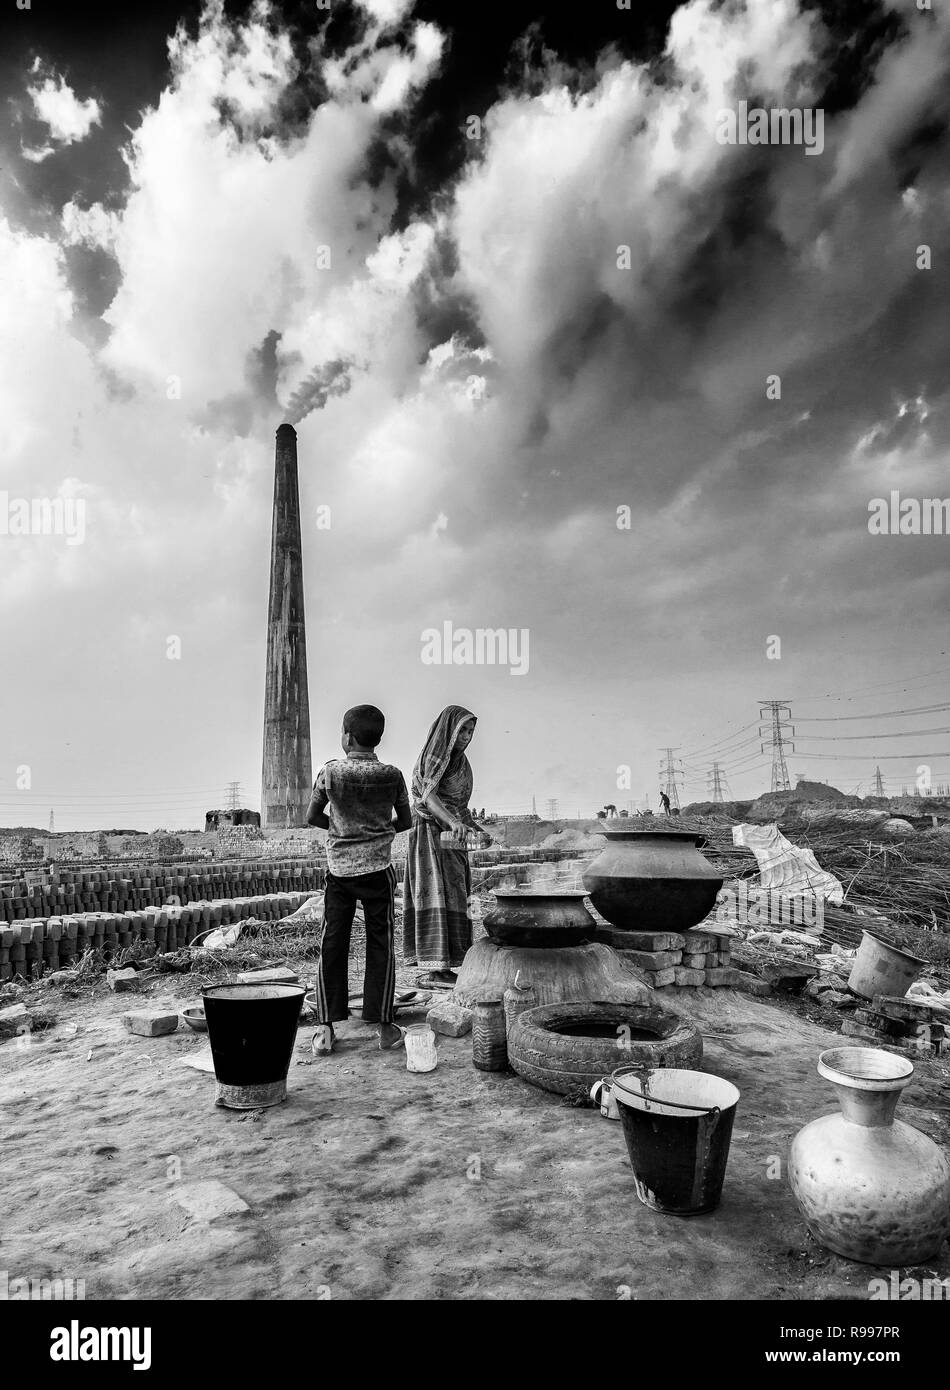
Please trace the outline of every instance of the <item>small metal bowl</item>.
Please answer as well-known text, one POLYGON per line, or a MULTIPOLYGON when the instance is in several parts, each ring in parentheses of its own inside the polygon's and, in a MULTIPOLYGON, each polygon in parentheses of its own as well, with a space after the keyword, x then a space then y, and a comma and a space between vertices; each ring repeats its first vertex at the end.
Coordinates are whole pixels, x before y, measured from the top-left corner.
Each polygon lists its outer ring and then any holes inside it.
POLYGON ((193 1006, 186 1009, 182 1010, 181 1015, 187 1025, 196 1031, 207 1031, 207 1023, 203 1006, 193 1006))

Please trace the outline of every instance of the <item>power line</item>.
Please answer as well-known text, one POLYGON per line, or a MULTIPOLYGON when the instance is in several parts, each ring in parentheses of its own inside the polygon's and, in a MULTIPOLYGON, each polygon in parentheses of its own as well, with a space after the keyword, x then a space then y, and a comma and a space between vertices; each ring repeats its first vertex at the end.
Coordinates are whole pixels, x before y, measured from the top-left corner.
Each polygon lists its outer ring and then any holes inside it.
POLYGON ((126 795, 121 792, 89 792, 88 796, 80 792, 51 792, 43 786, 35 790, 19 791, 15 797, 18 802, 34 798, 43 805, 49 806, 50 801, 63 802, 78 801, 84 804, 92 801, 125 802, 141 802, 149 806, 158 801, 207 801, 208 797, 220 795, 221 787, 197 788, 189 788, 180 792, 169 791, 163 792, 138 792, 133 796, 126 795))
POLYGON ((755 720, 751 723, 746 725, 730 734, 726 735, 722 738, 705 745, 695 748, 688 749, 686 756, 690 757, 704 754, 719 748, 720 745, 729 743, 743 733, 756 727, 755 720))
MULTIPOLYGON (((866 756, 859 753, 846 755, 842 754, 820 753, 807 753, 799 751, 796 755, 802 758, 813 760, 830 760, 851 763, 860 763, 866 761, 866 756)), ((947 749, 934 753, 921 753, 911 754, 907 753, 887 755, 876 755, 879 760, 896 760, 908 762, 918 758, 942 758, 947 756, 947 749)))
POLYGON ((740 767, 744 764, 760 758, 762 753, 761 745, 757 740, 757 745, 754 750, 734 760, 722 763, 729 770, 733 770, 740 767))
MULTIPOLYGON (((730 746, 710 751, 709 758, 727 759, 743 753, 745 749, 757 747, 759 742, 758 734, 754 734, 730 746)), ((696 755, 696 761, 707 762, 707 758, 702 755, 696 755)), ((690 755, 691 760, 694 755, 690 755)))
MULTIPOLYGON (((931 676, 942 675, 950 671, 950 667, 944 667, 921 673, 915 676, 900 677, 878 684, 838 693, 830 692, 823 695, 795 697, 795 704, 812 703, 828 699, 838 700, 845 699, 850 699, 857 695, 877 690, 888 689, 896 685, 899 690, 906 690, 910 684, 927 679, 931 676), (905 684, 901 685, 902 680, 905 684)), ((947 655, 942 650, 939 655, 947 655)))
POLYGON ((799 737, 808 741, 831 741, 835 742, 844 741, 882 739, 912 738, 928 735, 950 733, 950 728, 943 727, 906 731, 894 731, 883 733, 875 733, 831 735, 815 735, 805 734, 799 737))
POLYGON ((807 722, 839 722, 901 716, 902 715, 928 714, 942 712, 950 710, 950 704, 935 704, 912 708, 905 708, 865 714, 854 714, 846 716, 815 716, 796 719, 798 723, 807 722))

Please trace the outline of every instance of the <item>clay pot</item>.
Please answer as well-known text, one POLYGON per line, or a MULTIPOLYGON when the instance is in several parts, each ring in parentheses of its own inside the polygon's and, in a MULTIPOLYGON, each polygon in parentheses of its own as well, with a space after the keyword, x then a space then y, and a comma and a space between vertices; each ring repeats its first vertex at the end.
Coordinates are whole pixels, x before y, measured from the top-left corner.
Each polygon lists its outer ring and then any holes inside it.
POLYGON ((792 1140, 788 1170, 791 1189, 811 1233, 830 1250, 854 1261, 892 1266, 913 1265, 935 1258, 950 1230, 950 1161, 936 1143, 914 1128, 893 1118, 902 1091, 914 1074, 911 1062, 883 1050, 842 1046, 820 1053, 817 1072, 834 1085, 841 1111, 808 1123, 792 1140))
POLYGON ((595 939, 596 925, 584 902, 585 892, 578 890, 554 890, 509 889, 494 891, 495 904, 483 918, 483 925, 492 941, 502 946, 550 948, 572 946, 595 939))
POLYGON ((583 873, 583 882, 598 913, 622 930, 682 933, 704 919, 712 909, 723 881, 699 851, 695 832, 626 828, 600 831, 609 843, 583 873))

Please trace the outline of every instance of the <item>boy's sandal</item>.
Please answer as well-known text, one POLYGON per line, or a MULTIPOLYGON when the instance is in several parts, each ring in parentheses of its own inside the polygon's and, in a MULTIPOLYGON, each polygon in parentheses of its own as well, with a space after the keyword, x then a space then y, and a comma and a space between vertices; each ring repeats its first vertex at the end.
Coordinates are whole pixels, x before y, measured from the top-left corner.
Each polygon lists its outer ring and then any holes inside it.
POLYGON ((311 1054, 316 1055, 331 1055, 335 1042, 335 1036, 331 1030, 328 1038, 324 1026, 318 1026, 311 1038, 311 1054))
POLYGON ((404 1035, 403 1030, 396 1025, 391 1025, 397 1028, 398 1032, 398 1036, 389 1042, 384 1043, 381 1031, 378 1033, 380 1050, 395 1050, 404 1045, 404 1035))

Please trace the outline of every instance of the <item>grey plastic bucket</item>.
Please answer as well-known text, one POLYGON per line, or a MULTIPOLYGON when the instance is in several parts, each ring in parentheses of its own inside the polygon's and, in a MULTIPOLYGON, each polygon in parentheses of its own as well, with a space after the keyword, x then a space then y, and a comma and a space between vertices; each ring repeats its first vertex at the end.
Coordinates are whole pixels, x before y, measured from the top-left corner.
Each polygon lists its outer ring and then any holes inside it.
POLYGON ((927 962, 865 929, 848 980, 848 989, 872 1000, 876 994, 902 998, 927 962))

